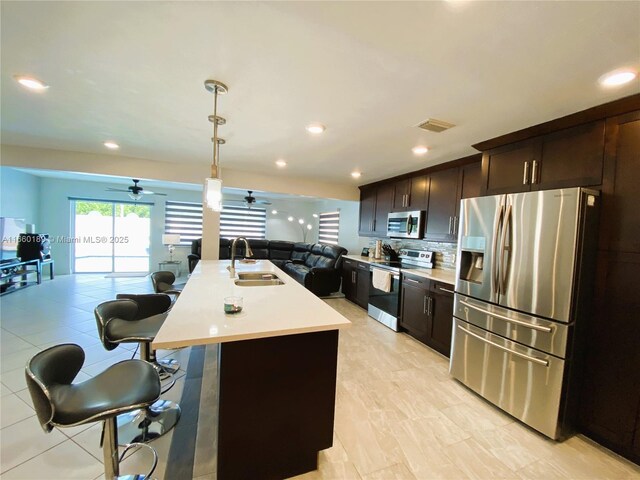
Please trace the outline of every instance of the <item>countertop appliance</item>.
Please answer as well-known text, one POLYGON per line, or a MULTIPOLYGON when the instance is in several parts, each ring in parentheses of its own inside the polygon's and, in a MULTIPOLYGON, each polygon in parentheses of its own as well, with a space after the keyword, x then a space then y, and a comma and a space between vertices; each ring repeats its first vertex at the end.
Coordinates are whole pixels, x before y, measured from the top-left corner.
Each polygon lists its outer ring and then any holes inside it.
POLYGON ((378 262, 370 266, 370 280, 368 310, 368 315, 395 331, 399 331, 398 324, 398 320, 400 312, 400 296, 401 280, 400 276, 401 270, 405 270, 419 268, 433 268, 433 252, 428 252, 419 250, 401 249, 399 253, 398 260, 392 260, 384 262, 378 262), (373 277, 375 270, 381 270, 387 272, 391 277, 390 287, 389 291, 384 291, 374 287, 373 277))
POLYGON ((387 225, 387 236, 390 238, 401 238, 422 239, 424 232, 424 227, 425 211, 406 211, 404 212, 393 212, 388 214, 387 225))
POLYGON ((454 318, 450 372, 454 377, 494 404, 550 438, 559 439, 571 433, 577 390, 581 329, 590 310, 588 300, 592 297, 594 264, 600 203, 598 192, 580 188, 554 190, 462 199, 454 305, 454 318))

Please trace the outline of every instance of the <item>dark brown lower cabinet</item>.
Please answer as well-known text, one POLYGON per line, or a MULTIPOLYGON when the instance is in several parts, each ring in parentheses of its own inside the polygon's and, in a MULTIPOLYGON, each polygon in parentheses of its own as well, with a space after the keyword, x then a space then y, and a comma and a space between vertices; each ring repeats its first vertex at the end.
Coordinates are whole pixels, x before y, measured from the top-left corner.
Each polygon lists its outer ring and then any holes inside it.
POLYGON ((365 263, 361 262, 357 262, 356 268, 357 276, 356 296, 355 301, 358 305, 367 310, 368 304, 369 294, 370 276, 370 272, 369 265, 365 263))
POLYGON ((428 345, 444 355, 450 357, 453 317, 453 288, 449 285, 436 282, 431 282, 431 296, 432 300, 431 309, 431 315, 432 319, 428 345))
POLYGON ((402 301, 400 325, 407 333, 428 346, 448 357, 450 353, 453 307, 453 294, 450 285, 428 280, 422 277, 403 274, 402 291, 402 301))
POLYGON ((368 305, 369 285, 370 281, 369 264, 349 259, 344 259, 343 263, 342 280, 342 291, 347 299, 366 309, 368 305))
POLYGON ((413 284, 411 279, 404 278, 402 285, 402 294, 401 298, 402 306, 400 326, 415 338, 426 344, 428 339, 429 323, 428 306, 429 296, 428 281, 425 281, 427 284, 426 288, 419 283, 413 284))

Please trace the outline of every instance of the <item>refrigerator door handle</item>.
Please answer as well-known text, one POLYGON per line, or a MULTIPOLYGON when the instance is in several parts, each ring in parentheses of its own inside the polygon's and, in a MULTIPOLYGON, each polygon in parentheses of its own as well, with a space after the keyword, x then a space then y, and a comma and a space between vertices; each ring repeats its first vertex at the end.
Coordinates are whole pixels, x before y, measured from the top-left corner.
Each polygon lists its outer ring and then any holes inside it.
POLYGON ((492 317, 498 318, 505 321, 528 328, 548 333, 552 333, 552 328, 539 325, 533 324, 519 320, 514 319, 504 315, 489 311, 464 301, 460 299, 460 304, 486 314, 492 317))
POLYGON ((492 290, 495 294, 499 294, 499 274, 498 253, 499 235, 502 224, 503 218, 503 214, 504 206, 500 204, 500 208, 498 218, 495 224, 495 228, 493 238, 493 252, 491 270, 491 276, 492 290))
POLYGON ((510 257, 506 255, 507 251, 506 240, 507 242, 507 232, 508 232, 511 220, 512 205, 508 205, 506 211, 503 222, 501 241, 500 264, 500 291, 503 295, 506 292, 507 282, 508 262, 510 257))
POLYGON ((524 359, 531 362, 548 367, 550 363, 546 360, 545 360, 534 357, 512 350, 499 344, 486 339, 482 336, 474 333, 468 330, 460 325, 457 325, 457 328, 466 334, 475 338, 494 347, 524 359))

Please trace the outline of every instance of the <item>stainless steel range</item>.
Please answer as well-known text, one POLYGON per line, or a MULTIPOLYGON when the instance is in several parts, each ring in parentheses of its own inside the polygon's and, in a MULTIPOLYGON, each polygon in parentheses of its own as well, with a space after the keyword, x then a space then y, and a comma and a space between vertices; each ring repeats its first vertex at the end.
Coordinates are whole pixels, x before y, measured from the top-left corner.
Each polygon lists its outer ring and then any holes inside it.
POLYGON ((400 313, 401 270, 406 270, 420 268, 433 268, 434 253, 425 251, 408 249, 400 249, 398 260, 378 262, 370 266, 370 280, 368 310, 368 315, 395 331, 399 331, 398 320, 400 313), (387 276, 386 288, 377 288, 381 285, 374 284, 374 277, 387 276))
POLYGON ((571 431, 576 389, 572 385, 576 378, 574 370, 581 363, 574 353, 579 345, 580 328, 589 312, 597 233, 599 193, 578 188, 566 189, 465 199, 461 204, 460 229, 461 237, 457 252, 458 258, 454 305, 454 320, 450 371, 453 376, 488 400, 535 429, 554 439, 563 437, 571 431))

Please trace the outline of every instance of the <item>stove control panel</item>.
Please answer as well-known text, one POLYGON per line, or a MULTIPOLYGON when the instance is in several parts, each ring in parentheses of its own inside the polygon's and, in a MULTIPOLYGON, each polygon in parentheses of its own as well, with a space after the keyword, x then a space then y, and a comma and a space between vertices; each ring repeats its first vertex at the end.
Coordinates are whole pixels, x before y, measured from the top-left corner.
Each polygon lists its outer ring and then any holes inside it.
POLYGON ((433 252, 420 250, 406 249, 402 248, 399 252, 399 258, 404 262, 420 266, 427 268, 433 268, 433 264, 435 259, 435 253, 433 252))

